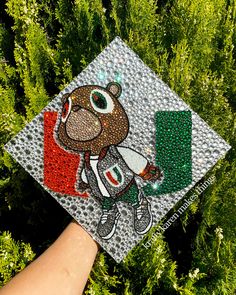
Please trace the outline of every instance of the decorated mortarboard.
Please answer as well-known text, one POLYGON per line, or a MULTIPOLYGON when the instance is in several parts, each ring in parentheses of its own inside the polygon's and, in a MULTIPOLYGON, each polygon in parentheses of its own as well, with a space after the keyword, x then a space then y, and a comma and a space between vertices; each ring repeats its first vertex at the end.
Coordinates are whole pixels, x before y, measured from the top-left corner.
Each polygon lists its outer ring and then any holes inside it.
POLYGON ((163 218, 166 213, 183 197, 231 147, 215 132, 181 99, 145 65, 142 61, 118 36, 91 63, 20 132, 5 146, 7 150, 72 216, 116 261, 120 262, 135 245, 142 240, 146 233, 163 218))

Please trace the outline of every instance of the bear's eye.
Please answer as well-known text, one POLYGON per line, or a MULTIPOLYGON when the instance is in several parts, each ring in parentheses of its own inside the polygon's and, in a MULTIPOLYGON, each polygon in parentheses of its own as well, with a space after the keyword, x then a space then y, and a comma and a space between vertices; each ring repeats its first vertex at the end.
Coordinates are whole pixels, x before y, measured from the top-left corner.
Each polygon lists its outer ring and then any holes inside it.
POLYGON ((101 109, 106 109, 107 107, 107 103, 106 99, 101 93, 97 92, 93 92, 92 94, 92 98, 93 104, 97 107, 101 109))
POLYGON ((71 110, 71 100, 69 97, 64 104, 63 107, 61 115, 61 118, 62 122, 65 122, 68 117, 69 114, 71 110))
POLYGON ((97 112, 104 113, 108 113, 112 112, 114 105, 113 101, 109 94, 104 91, 100 90, 94 90, 91 92, 90 99, 91 103, 93 107, 97 112))

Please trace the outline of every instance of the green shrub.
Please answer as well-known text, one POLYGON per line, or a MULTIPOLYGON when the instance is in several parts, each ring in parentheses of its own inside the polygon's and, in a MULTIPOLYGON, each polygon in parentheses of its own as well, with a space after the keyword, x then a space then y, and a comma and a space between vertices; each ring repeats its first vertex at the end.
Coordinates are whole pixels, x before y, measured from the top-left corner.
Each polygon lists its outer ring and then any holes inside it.
MULTIPOLYGON (((184 213, 166 232, 153 242, 149 250, 143 247, 142 242, 131 251, 123 263, 117 264, 102 249, 97 258, 86 288, 85 294, 136 294, 232 295, 236 293, 235 204, 236 193, 234 188, 236 179, 235 144, 236 76, 235 70, 236 22, 236 0, 178 0, 174 1, 132 0, 93 0, 56 0, 3 0, 0 13, 0 135, 1 150, 0 171, 0 231, 8 230, 19 240, 30 241, 37 256, 49 246, 70 219, 61 207, 7 154, 2 150, 2 146, 29 121, 94 58, 117 34, 179 95, 217 132, 233 147, 224 159, 219 161, 204 179, 211 175, 216 175, 216 180, 184 213)), ((25 266, 34 256, 29 245, 22 242, 15 242, 7 232, 0 236, 1 243, 0 254, 1 259, 0 272, 2 285, 25 266)), ((167 220, 179 206, 181 202, 167 214, 167 220)), ((154 227, 146 238, 146 242, 156 229, 154 227)))
POLYGON ((32 250, 30 244, 25 243, 14 240, 9 232, 3 232, 0 236, 0 286, 2 286, 8 282, 12 277, 25 268, 28 263, 33 260, 35 255, 32 250))

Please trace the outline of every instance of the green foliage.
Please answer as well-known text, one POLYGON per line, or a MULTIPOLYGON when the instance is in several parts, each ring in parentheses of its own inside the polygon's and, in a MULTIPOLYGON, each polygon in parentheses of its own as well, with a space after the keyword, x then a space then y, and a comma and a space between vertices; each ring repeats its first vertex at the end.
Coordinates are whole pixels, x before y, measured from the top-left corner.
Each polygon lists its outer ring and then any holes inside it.
MULTIPOLYGON (((132 0, 96 0, 92 1, 84 0, 3 0, 0 12, 0 138, 1 149, 0 172, 0 231, 8 230, 19 240, 30 241, 38 256, 54 240, 68 221, 68 216, 60 206, 19 167, 9 155, 2 150, 3 145, 11 138, 48 103, 48 101, 69 83, 117 34, 180 96, 217 132, 234 148, 221 160, 204 179, 215 174, 216 180, 181 216, 165 233, 153 239, 153 235, 158 228, 153 228, 143 242, 132 250, 124 261, 118 265, 103 249, 98 255, 84 294, 135 294, 230 295, 236 293, 236 243, 235 230, 236 226, 235 207, 236 192, 234 187, 236 180, 235 143, 236 79, 235 67, 236 25, 236 0, 178 0, 174 1, 132 0), (148 249, 143 246, 149 241, 153 241, 148 249)), ((34 258, 30 245, 23 242, 15 242, 7 231, 0 236, 0 285, 4 284, 34 258)), ((167 221, 181 202, 166 216, 167 221)))
POLYGON ((11 234, 8 232, 3 232, 0 236, 0 287, 7 283, 13 276, 25 268, 30 261, 32 261, 35 255, 32 250, 30 244, 22 242, 17 242, 13 240, 11 234))
POLYGON ((60 28, 56 46, 59 53, 58 56, 58 60, 60 64, 67 60, 72 66, 72 71, 75 76, 84 66, 91 62, 102 49, 109 41, 109 28, 107 27, 105 15, 101 0, 88 1, 84 0, 76 1, 73 3, 67 0, 59 0, 56 9, 55 16, 60 24, 60 28))

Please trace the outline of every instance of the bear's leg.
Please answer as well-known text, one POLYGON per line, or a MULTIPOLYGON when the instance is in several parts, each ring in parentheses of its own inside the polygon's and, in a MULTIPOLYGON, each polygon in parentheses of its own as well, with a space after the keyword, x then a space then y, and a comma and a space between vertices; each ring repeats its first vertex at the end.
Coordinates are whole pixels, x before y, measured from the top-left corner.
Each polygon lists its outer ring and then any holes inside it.
POLYGON ((137 185, 135 181, 130 187, 123 195, 119 197, 118 201, 123 201, 129 203, 134 209, 134 229, 137 233, 142 235, 144 234, 151 228, 152 224, 152 220, 151 205, 150 203, 144 195, 142 190, 139 190, 138 186, 137 185))
POLYGON ((137 186, 136 182, 134 181, 131 186, 130 186, 128 190, 125 191, 122 195, 118 197, 117 201, 127 202, 133 206, 138 206, 140 201, 139 196, 139 188, 137 186))

